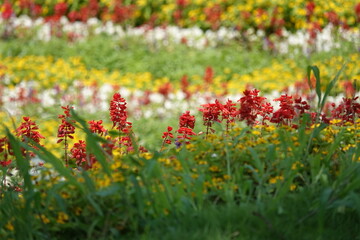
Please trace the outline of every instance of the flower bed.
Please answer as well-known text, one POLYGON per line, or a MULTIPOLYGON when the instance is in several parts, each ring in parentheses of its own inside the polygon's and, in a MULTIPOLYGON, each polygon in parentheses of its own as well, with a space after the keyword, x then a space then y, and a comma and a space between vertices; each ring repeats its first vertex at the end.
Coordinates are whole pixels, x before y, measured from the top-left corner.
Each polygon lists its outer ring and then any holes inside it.
MULTIPOLYGON (((318 107, 311 107, 307 101, 284 94, 273 101, 280 103, 277 109, 264 97, 259 96, 259 90, 246 90, 236 103, 229 100, 225 103, 217 102, 203 104, 198 110, 202 113, 203 127, 201 132, 193 132, 198 121, 188 110, 179 117, 178 127, 167 127, 157 149, 149 150, 138 144, 138 134, 133 131, 133 125, 128 118, 127 101, 118 93, 114 94, 109 105, 109 117, 112 124, 111 129, 106 129, 102 120, 83 121, 69 106, 62 107, 63 113, 58 116, 57 143, 64 152, 56 158, 53 150, 49 150, 48 140, 40 133, 38 125, 28 117, 24 117, 12 136, 8 130, 6 136, 0 139, 2 180, 1 201, 2 210, 12 205, 11 210, 1 211, 0 223, 3 228, 0 232, 1 237, 42 235, 63 238, 69 235, 80 239, 89 233, 93 238, 105 231, 107 236, 115 237, 135 231, 146 232, 143 227, 155 219, 178 214, 191 206, 201 208, 208 204, 220 205, 236 201, 258 201, 262 198, 279 198, 284 195, 300 193, 313 186, 340 186, 332 189, 335 200, 323 204, 342 204, 343 198, 358 188, 354 185, 341 189, 343 182, 359 177, 354 173, 348 173, 348 169, 357 168, 360 157, 358 149, 360 133, 359 123, 360 107, 357 97, 344 98, 338 105, 333 105, 326 111, 326 96, 331 90, 331 83, 323 95, 316 89, 319 100, 318 107), (89 224, 97 219, 91 231, 81 226, 89 224), (23 221, 30 218, 31 229, 26 229, 23 221), (74 137, 78 131, 83 131, 82 138, 74 137), (16 215, 12 211, 26 211, 16 215), (32 206, 31 210, 26 210, 28 205, 32 206)), ((356 209, 355 205, 347 204, 349 211, 356 209)), ((319 85, 316 67, 312 67, 319 85)))

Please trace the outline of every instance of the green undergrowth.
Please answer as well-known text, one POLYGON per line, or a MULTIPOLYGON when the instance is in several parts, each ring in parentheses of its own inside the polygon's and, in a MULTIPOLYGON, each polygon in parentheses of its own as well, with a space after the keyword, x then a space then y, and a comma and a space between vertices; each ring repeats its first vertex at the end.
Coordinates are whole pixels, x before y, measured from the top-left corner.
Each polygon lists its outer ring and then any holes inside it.
MULTIPOLYGON (((64 166, 64 160, 53 155, 52 150, 22 142, 8 131, 7 135, 14 151, 14 163, 20 173, 11 175, 10 187, 2 185, 0 201, 0 235, 2 239, 98 239, 291 239, 355 239, 359 236, 360 204, 360 166, 359 129, 358 124, 342 126, 320 124, 308 129, 305 122, 297 130, 287 127, 235 128, 231 131, 193 138, 190 144, 184 144, 179 148, 171 146, 161 149, 151 149, 147 152, 124 153, 116 149, 111 157, 99 146, 106 140, 89 132, 85 122, 74 113, 74 118, 86 134, 86 153, 96 157, 98 163, 90 170, 64 166), (40 167, 29 161, 29 154, 22 155, 21 148, 33 152, 46 163, 40 167), (20 187, 20 192, 11 186, 20 187)), ((4 177, 14 165, 0 168, 4 177)))

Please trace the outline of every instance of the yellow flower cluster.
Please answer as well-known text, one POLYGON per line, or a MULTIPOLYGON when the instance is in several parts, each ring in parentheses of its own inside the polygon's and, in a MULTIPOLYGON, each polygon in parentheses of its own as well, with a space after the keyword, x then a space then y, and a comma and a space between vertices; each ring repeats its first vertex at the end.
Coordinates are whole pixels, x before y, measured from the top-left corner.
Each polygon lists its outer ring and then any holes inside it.
MULTIPOLYGON (((0 69, 0 76, 8 76, 7 87, 13 87, 24 81, 32 81, 36 83, 34 86, 40 89, 52 88, 58 86, 65 91, 74 87, 76 80, 86 86, 100 86, 105 83, 115 86, 128 88, 130 91, 139 90, 148 90, 156 92, 165 84, 171 81, 173 85, 173 89, 181 89, 179 81, 173 81, 165 76, 161 78, 155 78, 150 72, 132 73, 123 73, 117 70, 111 71, 104 69, 87 68, 80 58, 74 57, 67 59, 56 59, 52 57, 36 56, 12 57, 0 57, 2 66, 0 69)), ((204 87, 203 75, 195 75, 189 76, 190 83, 189 92, 210 91, 218 95, 225 93, 225 85, 229 93, 236 94, 241 93, 246 87, 251 86, 258 88, 265 92, 275 91, 280 91, 296 82, 303 82, 306 76, 303 66, 298 66, 294 60, 288 59, 281 62, 278 60, 274 60, 267 66, 253 71, 247 74, 241 74, 235 73, 229 68, 224 69, 223 73, 215 75, 211 86, 204 87)), ((360 66, 360 59, 357 53, 353 53, 347 60, 343 57, 334 57, 329 60, 314 63, 320 68, 323 83, 329 82, 344 62, 349 61, 340 80, 347 80, 360 79, 360 69, 356 66, 360 66)))

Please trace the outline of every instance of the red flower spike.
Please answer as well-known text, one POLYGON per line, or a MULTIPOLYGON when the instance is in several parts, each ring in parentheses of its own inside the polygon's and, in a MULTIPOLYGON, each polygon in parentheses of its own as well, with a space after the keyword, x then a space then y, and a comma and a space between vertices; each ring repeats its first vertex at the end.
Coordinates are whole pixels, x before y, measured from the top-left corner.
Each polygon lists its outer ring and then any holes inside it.
POLYGON ((71 156, 75 161, 76 165, 83 168, 87 170, 87 169, 91 168, 96 161, 95 157, 92 155, 88 155, 86 152, 86 144, 83 140, 79 140, 79 142, 74 144, 73 148, 70 150, 71 156))
POLYGON ((112 100, 110 102, 110 109, 109 107, 111 120, 113 123, 113 128, 117 129, 126 135, 127 136, 120 137, 119 135, 119 144, 127 147, 127 152, 131 151, 133 150, 132 145, 132 140, 130 136, 132 125, 132 123, 127 121, 127 117, 128 117, 126 109, 127 109, 126 104, 127 104, 125 99, 121 97, 120 93, 115 93, 113 96, 112 100))
POLYGON ((288 96, 286 93, 285 95, 281 95, 281 97, 273 100, 276 101, 280 101, 280 109, 275 112, 272 117, 270 121, 273 123, 275 123, 289 125, 291 119, 292 120, 294 118, 295 114, 295 109, 293 103, 292 96, 288 96))
POLYGON ((215 103, 212 103, 201 105, 203 108, 200 108, 199 111, 203 113, 203 118, 204 126, 208 127, 207 128, 206 136, 207 135, 209 134, 209 130, 213 132, 214 130, 211 128, 213 123, 216 122, 221 122, 221 120, 219 118, 221 114, 222 104, 220 104, 218 100, 215 100, 215 103))
POLYGON ((268 116, 273 110, 273 109, 270 104, 266 102, 266 98, 258 96, 259 90, 256 89, 252 90, 246 90, 243 92, 244 96, 237 101, 240 102, 239 117, 241 121, 245 120, 247 124, 251 126, 257 123, 256 120, 257 116, 259 115, 263 117, 263 122, 269 118, 268 116))
POLYGON ((66 106, 67 107, 61 106, 61 107, 64 111, 64 115, 59 115, 58 118, 61 119, 61 123, 58 128, 58 132, 57 137, 59 138, 57 142, 58 143, 60 143, 64 141, 64 152, 65 162, 67 166, 68 164, 68 158, 67 154, 68 146, 68 138, 73 139, 73 135, 75 132, 75 128, 73 124, 76 122, 72 120, 67 119, 71 117, 70 110, 74 107, 66 106))
POLYGON ((131 123, 127 121, 127 110, 126 112, 127 107, 126 106, 127 104, 125 99, 121 97, 120 93, 115 93, 113 96, 112 100, 110 102, 110 116, 111 120, 113 123, 113 128, 115 128, 121 131, 127 131, 128 128, 131 128, 131 123))
POLYGON ((351 122, 354 123, 356 118, 356 117, 360 117, 360 103, 356 102, 359 98, 359 97, 356 97, 352 98, 343 98, 341 103, 331 112, 332 116, 332 118, 336 119, 340 119, 344 122, 343 123, 347 122, 351 122))
MULTIPOLYGON (((31 118, 28 117, 23 117, 23 121, 20 126, 16 129, 16 136, 20 137, 22 142, 26 142, 27 143, 35 149, 39 149, 30 142, 28 141, 30 140, 34 141, 34 142, 39 144, 40 143, 40 139, 45 139, 45 137, 40 134, 39 131, 36 131, 39 129, 35 122, 29 119, 31 118)), ((30 153, 30 156, 33 157, 34 155, 34 153, 30 153)), ((25 154, 25 149, 22 149, 24 156, 25 154)))
POLYGON ((186 112, 182 114, 179 118, 179 127, 185 127, 189 128, 194 129, 195 123, 195 116, 191 115, 190 116, 190 111, 186 111, 186 112))
POLYGON ((232 101, 228 99, 228 100, 221 108, 221 112, 222 120, 226 119, 226 131, 230 130, 229 129, 229 124, 235 121, 236 115, 237 117, 238 111, 236 107, 235 108, 236 104, 232 102, 232 101))

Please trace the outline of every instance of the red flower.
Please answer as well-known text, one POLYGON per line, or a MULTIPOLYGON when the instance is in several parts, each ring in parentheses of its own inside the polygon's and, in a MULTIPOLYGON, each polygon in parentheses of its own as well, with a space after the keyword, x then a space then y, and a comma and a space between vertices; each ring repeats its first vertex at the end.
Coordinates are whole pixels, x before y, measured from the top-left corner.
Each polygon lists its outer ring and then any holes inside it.
MULTIPOLYGON (((40 134, 39 131, 36 131, 39 129, 35 122, 30 120, 30 118, 28 117, 23 117, 24 122, 22 122, 20 126, 16 129, 16 136, 20 137, 22 142, 26 142, 27 143, 35 149, 38 149, 33 143, 29 142, 31 140, 38 144, 40 143, 40 139, 45 139, 45 137, 40 134)), ((33 157, 35 155, 32 153, 29 155, 33 157)), ((23 149, 23 153, 25 154, 25 149, 23 149)))
POLYGON ((226 103, 223 105, 222 106, 221 111, 221 115, 223 120, 226 119, 228 123, 234 122, 235 118, 238 113, 238 111, 236 107, 235 108, 236 104, 232 102, 234 101, 228 99, 226 103))
POLYGON ((92 155, 88 155, 86 152, 86 144, 83 140, 79 140, 79 142, 74 144, 73 148, 70 150, 72 159, 75 159, 76 165, 85 169, 88 169, 92 167, 92 166, 96 161, 95 157, 92 155))
POLYGON ((181 115, 179 119, 179 127, 185 127, 189 128, 194 129, 195 123, 195 117, 192 115, 190 115, 190 111, 187 111, 181 115))
POLYGON ((0 5, 0 9, 3 9, 2 14, 1 13, 2 18, 6 20, 9 19, 10 19, 10 18, 13 14, 13 10, 11 4, 7 2, 5 3, 1 6, 0 5))
POLYGON ((81 17, 79 12, 74 11, 70 11, 68 15, 68 17, 71 23, 72 22, 79 20, 81 17))
POLYGON ((295 112, 292 99, 292 96, 288 96, 286 93, 285 95, 281 95, 281 97, 273 100, 276 101, 280 101, 280 109, 275 112, 272 117, 270 121, 274 123, 283 124, 289 125, 289 121, 293 119, 295 115, 295 112))
POLYGON ((306 4, 306 16, 308 21, 310 21, 310 18, 313 14, 316 6, 314 2, 312 1, 308 2, 306 4))
POLYGON ((90 131, 94 133, 99 134, 101 136, 105 133, 107 132, 105 128, 103 127, 102 122, 104 121, 100 120, 98 121, 92 120, 90 121, 88 121, 88 122, 90 126, 90 131))
POLYGON ((169 126, 168 125, 167 132, 163 132, 163 136, 162 137, 164 140, 162 146, 163 147, 165 143, 167 144, 171 144, 171 139, 174 138, 173 134, 171 132, 173 128, 169 126))
POLYGON ((343 122, 350 122, 354 123, 356 118, 360 116, 360 103, 356 102, 359 97, 356 97, 352 98, 343 98, 342 102, 331 112, 332 114, 332 118, 339 119, 343 120, 343 122))
POLYGON ((127 104, 125 99, 121 97, 120 93, 115 93, 113 96, 112 100, 110 102, 110 116, 111 120, 113 123, 113 128, 115 128, 119 130, 124 132, 128 131, 128 128, 131 128, 132 123, 127 121, 127 113, 126 108, 127 110, 126 104, 127 104))
POLYGON ((170 82, 167 82, 165 83, 159 87, 158 92, 166 98, 168 98, 168 97, 172 90, 172 86, 170 82))
POLYGON ((191 128, 181 127, 176 131, 181 135, 178 135, 177 139, 185 141, 186 144, 189 144, 190 142, 186 140, 190 140, 192 135, 193 136, 196 135, 191 128))
POLYGON ((58 16, 62 16, 66 14, 68 6, 67 3, 63 2, 59 2, 61 3, 57 3, 54 7, 54 14, 58 16))
POLYGON ((208 66, 209 67, 206 67, 203 79, 204 79, 205 83, 206 84, 210 85, 212 83, 214 76, 214 71, 212 67, 208 66))
POLYGON ((203 120, 204 124, 207 128, 206 136, 207 135, 208 135, 210 129, 213 133, 215 131, 211 128, 213 123, 216 122, 221 122, 221 120, 219 118, 221 114, 222 104, 220 104, 218 100, 215 100, 215 103, 212 103, 201 105, 203 108, 200 108, 199 111, 201 111, 203 114, 203 120))
POLYGON ((66 115, 59 115, 58 118, 61 119, 61 123, 58 128, 58 133, 57 137, 59 138, 57 142, 58 143, 64 141, 64 152, 65 162, 67 166, 68 164, 68 156, 67 152, 68 148, 68 138, 72 139, 74 138, 72 134, 76 133, 75 132, 75 128, 73 124, 75 123, 75 120, 68 120, 70 119, 67 119, 71 117, 70 113, 70 109, 73 107, 70 108, 69 106, 63 107, 63 106, 60 108, 64 109, 64 114, 66 115))
POLYGON ((305 110, 309 110, 310 109, 310 105, 306 102, 308 101, 303 101, 301 97, 295 99, 295 103, 294 108, 299 110, 299 116, 303 114, 304 112, 305 114, 305 110))
POLYGON ((271 113, 273 109, 272 108, 270 104, 266 102, 266 98, 258 96, 259 90, 256 89, 252 90, 246 90, 243 92, 244 96, 237 101, 240 102, 239 117, 241 121, 245 120, 247 124, 251 126, 257 123, 256 119, 258 115, 263 116, 263 122, 265 121, 264 120, 268 119, 267 115, 271 113))
POLYGON ((187 6, 186 5, 188 4, 188 1, 186 0, 177 0, 176 3, 179 7, 183 8, 187 6))
POLYGON ((359 23, 360 21, 360 2, 355 5, 355 10, 354 8, 355 12, 356 18, 359 23))
POLYGON ((188 88, 190 84, 189 85, 188 77, 187 75, 183 75, 183 77, 181 79, 181 89, 182 91, 185 95, 185 99, 187 99, 187 100, 191 97, 191 93, 188 88))
POLYGON ((62 106, 61 108, 64 109, 64 114, 66 115, 59 115, 58 118, 62 121, 58 128, 58 133, 57 137, 59 138, 57 142, 58 143, 62 142, 64 139, 66 142, 67 138, 73 139, 74 137, 71 135, 75 133, 75 128, 73 124, 76 121, 72 120, 68 120, 69 117, 71 117, 70 112, 70 106, 65 106, 67 107, 62 106))

